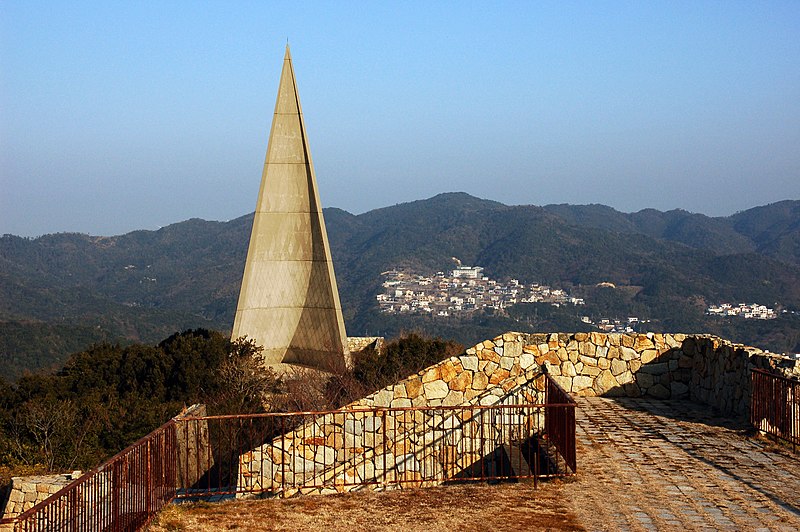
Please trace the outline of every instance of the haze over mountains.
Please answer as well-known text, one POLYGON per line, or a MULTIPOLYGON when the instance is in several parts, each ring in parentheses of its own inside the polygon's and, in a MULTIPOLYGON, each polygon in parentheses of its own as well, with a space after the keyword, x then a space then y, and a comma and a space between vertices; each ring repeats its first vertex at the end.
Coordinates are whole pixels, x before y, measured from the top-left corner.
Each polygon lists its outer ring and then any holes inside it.
MULTIPOLYGON (((650 329, 689 332, 712 332, 775 351, 800 351, 800 324, 793 313, 762 323, 714 319, 702 315, 706 304, 721 302, 755 302, 786 310, 800 310, 800 201, 789 200, 717 218, 678 210, 663 212, 650 209, 628 214, 600 205, 509 206, 456 192, 354 215, 334 207, 324 211, 349 335, 392 334, 415 327, 468 342, 500 332, 503 328, 554 330, 579 327, 576 314, 537 306, 512 309, 509 316, 482 316, 463 322, 380 315, 375 299, 381 284, 380 272, 399 266, 426 273, 452 268, 454 256, 466 264, 483 266, 487 275, 496 279, 513 278, 565 288, 587 298, 586 313, 611 317, 633 314, 652 319, 650 329), (595 287, 599 282, 614 282, 616 289, 595 287)), ((175 331, 197 326, 230 331, 252 223, 252 214, 223 223, 192 219, 152 231, 137 231, 111 238, 62 233, 31 239, 7 235, 0 238, 0 364, 6 377, 15 378, 25 369, 57 367, 70 353, 97 341, 159 341, 175 331)))

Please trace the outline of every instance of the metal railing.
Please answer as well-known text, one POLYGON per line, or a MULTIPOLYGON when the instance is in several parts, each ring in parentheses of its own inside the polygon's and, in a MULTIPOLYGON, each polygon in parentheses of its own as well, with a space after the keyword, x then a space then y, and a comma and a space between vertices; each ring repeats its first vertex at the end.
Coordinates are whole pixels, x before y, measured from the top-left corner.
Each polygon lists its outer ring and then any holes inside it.
POLYGON ((750 422, 758 430, 777 439, 791 444, 795 453, 800 442, 800 381, 773 374, 759 369, 752 369, 751 386, 750 422))
POLYGON ((13 522, 17 531, 96 531, 101 530, 116 531, 135 530, 144 527, 163 507, 174 499, 177 490, 176 475, 176 422, 172 420, 116 455, 106 462, 66 486, 45 500, 19 515, 13 522))
POLYGON ((563 458, 568 468, 574 473, 577 467, 575 434, 576 428, 575 410, 576 402, 551 378, 546 375, 545 400, 545 426, 544 435, 555 447, 557 451, 556 455, 563 458))
POLYGON ((469 480, 538 479, 575 474, 575 402, 546 374, 521 395, 527 402, 519 401, 520 395, 489 396, 484 405, 392 408, 358 408, 321 412, 305 412, 175 418, 15 519, 15 530, 27 531, 50 530, 135 530, 144 527, 162 507, 177 498, 185 499, 269 494, 287 496, 295 493, 347 491, 368 486, 420 487, 469 480))

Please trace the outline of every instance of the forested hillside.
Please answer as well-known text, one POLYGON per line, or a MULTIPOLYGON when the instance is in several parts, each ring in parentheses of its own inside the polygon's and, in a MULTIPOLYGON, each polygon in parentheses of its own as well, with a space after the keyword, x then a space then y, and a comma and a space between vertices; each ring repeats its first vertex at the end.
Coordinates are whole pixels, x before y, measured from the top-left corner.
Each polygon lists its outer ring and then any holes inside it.
MULTIPOLYGON (((458 192, 354 215, 336 208, 324 211, 349 334, 396 334, 400 331, 419 329, 467 343, 509 328, 532 330, 577 329, 577 315, 519 308, 501 316, 481 315, 466 321, 380 315, 374 300, 381 284, 380 272, 396 266, 428 273, 453 267, 452 256, 468 264, 484 266, 486 274, 495 279, 513 278, 561 287, 587 297, 587 312, 647 315, 654 330, 713 332, 776 351, 800 350, 800 329, 795 318, 783 317, 758 325, 711 319, 703 315, 705 305, 721 301, 756 302, 784 309, 800 310, 800 201, 785 201, 717 219, 680 210, 663 212, 650 209, 628 214, 600 205, 509 206, 458 192), (608 281, 622 288, 606 295, 594 285, 608 281)), ((153 231, 141 231, 110 237, 55 233, 32 240, 5 234, 0 240, 0 366, 5 377, 15 379, 26 369, 57 367, 70 353, 98 341, 155 342, 174 332, 197 327, 230 330, 252 222, 250 214, 226 223, 192 219, 153 231)))

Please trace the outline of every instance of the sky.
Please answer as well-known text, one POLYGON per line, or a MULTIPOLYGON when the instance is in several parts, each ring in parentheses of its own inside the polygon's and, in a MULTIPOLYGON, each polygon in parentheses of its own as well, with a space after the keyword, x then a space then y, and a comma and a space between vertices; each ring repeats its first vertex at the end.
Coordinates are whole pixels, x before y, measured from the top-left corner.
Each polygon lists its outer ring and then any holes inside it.
POLYGON ((110 236, 138 229, 153 229, 190 218, 229 220, 254 211, 285 47, 289 41, 322 203, 356 213, 458 190, 508 204, 601 203, 623 211, 684 209, 717 217, 784 199, 800 199, 800 1, 473 2, 147 1, 48 2, 4 0, 0 4, 0 232, 30 237, 60 231, 110 236))

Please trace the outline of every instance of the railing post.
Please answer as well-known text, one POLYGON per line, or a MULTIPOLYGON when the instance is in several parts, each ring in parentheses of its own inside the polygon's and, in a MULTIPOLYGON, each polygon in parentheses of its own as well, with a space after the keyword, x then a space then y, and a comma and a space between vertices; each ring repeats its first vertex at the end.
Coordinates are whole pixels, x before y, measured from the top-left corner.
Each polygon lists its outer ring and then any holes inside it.
POLYGON ((146 499, 145 506, 145 512, 148 517, 153 514, 152 495, 154 487, 152 481, 152 438, 147 440, 146 449, 146 472, 145 491, 146 489, 145 498, 146 499))

